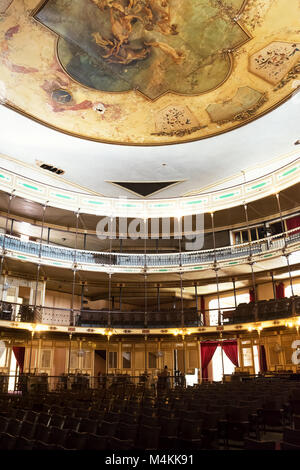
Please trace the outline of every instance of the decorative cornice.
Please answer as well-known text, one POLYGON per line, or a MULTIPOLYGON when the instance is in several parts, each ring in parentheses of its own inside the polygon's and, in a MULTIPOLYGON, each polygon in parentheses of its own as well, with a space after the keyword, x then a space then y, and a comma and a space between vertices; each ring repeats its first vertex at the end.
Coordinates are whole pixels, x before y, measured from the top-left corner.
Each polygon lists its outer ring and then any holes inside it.
POLYGON ((273 195, 299 182, 300 176, 300 157, 273 172, 251 181, 216 191, 203 193, 193 196, 169 199, 134 199, 98 197, 87 193, 65 190, 33 180, 0 167, 0 190, 22 197, 41 204, 45 204, 62 209, 100 216, 131 218, 159 218, 182 217, 205 213, 210 213, 244 204, 273 195))

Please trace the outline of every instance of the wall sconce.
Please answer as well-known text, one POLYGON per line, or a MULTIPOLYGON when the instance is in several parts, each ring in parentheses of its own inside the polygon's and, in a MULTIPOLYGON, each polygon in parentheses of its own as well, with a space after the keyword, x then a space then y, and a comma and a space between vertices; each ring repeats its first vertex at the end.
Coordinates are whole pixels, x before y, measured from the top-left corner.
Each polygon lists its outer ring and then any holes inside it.
POLYGON ((46 331, 48 331, 48 326, 46 325, 38 324, 36 325, 34 330, 37 332, 46 331))
POLYGON ((264 327, 260 326, 258 327, 257 328, 257 332, 260 337, 260 334, 263 329, 263 328, 264 327))
POLYGON ((108 342, 113 334, 113 330, 110 328, 108 328, 106 329, 104 334, 106 335, 108 342))
POLYGON ((190 335, 191 333, 190 331, 184 328, 183 329, 179 329, 178 333, 176 333, 181 335, 183 340, 185 339, 183 338, 187 335, 190 335))

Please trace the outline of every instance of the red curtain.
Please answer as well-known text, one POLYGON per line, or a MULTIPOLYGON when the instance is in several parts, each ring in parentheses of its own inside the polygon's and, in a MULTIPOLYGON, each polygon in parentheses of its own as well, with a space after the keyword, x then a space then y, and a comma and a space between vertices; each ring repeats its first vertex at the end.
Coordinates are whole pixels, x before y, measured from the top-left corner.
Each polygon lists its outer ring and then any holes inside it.
POLYGON ((223 349, 225 353, 227 356, 236 367, 239 367, 238 356, 238 350, 237 341, 224 341, 223 344, 223 349))
POLYGON ((201 354, 202 374, 202 378, 207 380, 208 376, 208 370, 207 368, 219 344, 219 342, 215 341, 207 341, 201 343, 201 354))
POLYGON ((254 289, 251 289, 249 290, 250 302, 255 302, 255 294, 254 289))
POLYGON ((200 301, 200 310, 203 317, 203 325, 206 326, 206 320, 205 303, 205 297, 202 295, 201 294, 200 301))
POLYGON ((264 345, 260 345, 260 353, 259 357, 260 367, 260 371, 261 373, 265 373, 267 371, 267 367, 266 354, 264 345))
POLYGON ((24 362, 25 352, 25 347, 13 347, 13 352, 15 356, 16 360, 20 370, 20 373, 23 373, 24 362))
POLYGON ((276 285, 276 299, 281 299, 285 297, 285 288, 283 282, 280 282, 280 283, 276 285))
POLYGON ((300 216, 296 216, 288 219, 286 219, 286 222, 287 230, 291 230, 296 228, 299 227, 299 230, 292 233, 299 233, 300 231, 300 216))

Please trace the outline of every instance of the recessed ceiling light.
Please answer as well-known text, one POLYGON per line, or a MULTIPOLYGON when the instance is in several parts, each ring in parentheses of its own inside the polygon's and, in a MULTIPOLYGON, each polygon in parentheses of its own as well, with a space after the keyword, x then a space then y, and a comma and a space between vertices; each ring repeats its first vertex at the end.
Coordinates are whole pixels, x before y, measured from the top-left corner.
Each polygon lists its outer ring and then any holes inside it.
POLYGON ((300 140, 298 140, 293 144, 295 145, 299 145, 300 144, 300 140))

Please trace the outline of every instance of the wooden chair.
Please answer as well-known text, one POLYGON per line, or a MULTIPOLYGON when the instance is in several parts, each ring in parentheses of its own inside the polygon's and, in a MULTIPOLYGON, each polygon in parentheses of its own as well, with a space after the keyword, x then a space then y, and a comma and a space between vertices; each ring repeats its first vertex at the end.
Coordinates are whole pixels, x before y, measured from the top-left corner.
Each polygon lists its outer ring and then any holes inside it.
POLYGON ((134 444, 132 440, 126 439, 127 440, 120 439, 112 436, 108 438, 108 449, 113 451, 117 450, 124 451, 131 450, 134 448, 134 444))
POLYGON ((158 448, 159 442, 160 427, 156 426, 152 426, 142 425, 139 429, 138 439, 136 444, 138 449, 149 450, 155 450, 158 448))
POLYGON ((246 450, 276 450, 276 442, 274 441, 261 441, 247 438, 245 439, 244 448, 246 450))
POLYGON ((80 422, 81 418, 77 418, 70 416, 66 416, 65 420, 63 424, 62 429, 66 429, 75 431, 78 429, 80 422))
POLYGON ((100 451, 107 450, 108 448, 108 441, 109 437, 107 436, 100 436, 90 435, 88 439, 86 441, 85 450, 96 450, 100 451))

